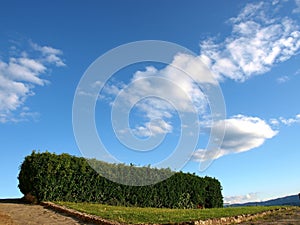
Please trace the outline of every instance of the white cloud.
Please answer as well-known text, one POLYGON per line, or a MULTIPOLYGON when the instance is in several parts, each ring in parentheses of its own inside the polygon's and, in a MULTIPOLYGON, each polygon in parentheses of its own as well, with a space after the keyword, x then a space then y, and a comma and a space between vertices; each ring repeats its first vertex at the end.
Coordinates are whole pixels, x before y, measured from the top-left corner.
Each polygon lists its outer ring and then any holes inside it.
POLYGON ((56 65, 57 67, 61 67, 66 66, 66 65, 60 57, 63 53, 61 50, 53 48, 54 47, 46 46, 41 46, 35 43, 30 42, 33 49, 42 53, 43 57, 43 61, 47 62, 48 63, 52 63, 56 65))
POLYGON ((9 121, 12 122, 16 123, 20 122, 29 121, 38 121, 40 114, 37 112, 31 112, 29 108, 25 106, 26 107, 22 107, 19 111, 19 113, 17 116, 13 113, 15 112, 0 113, 0 123, 5 123, 9 121))
POLYGON ((200 84, 215 85, 217 81, 212 76, 208 68, 204 65, 199 57, 179 53, 174 58, 172 64, 160 70, 153 67, 146 67, 145 71, 136 71, 128 85, 121 83, 114 83, 105 86, 102 91, 102 97, 100 99, 112 99, 103 96, 117 96, 122 89, 121 102, 125 105, 134 105, 147 120, 133 128, 134 133, 140 136, 152 136, 158 134, 170 133, 173 129, 170 120, 174 115, 176 111, 179 113, 188 113, 196 111, 201 115, 207 111, 208 102, 205 96, 198 85, 200 84), (157 119, 161 120, 159 124, 154 124, 149 122, 157 119), (144 97, 151 96, 147 98, 144 97))
POLYGON ((281 123, 285 125, 290 126, 294 124, 299 123, 300 125, 300 114, 296 115, 295 117, 289 118, 280 117, 279 120, 281 123))
POLYGON ((143 137, 149 137, 154 135, 161 134, 171 133, 173 129, 172 125, 163 120, 153 120, 150 122, 146 122, 145 125, 141 126, 137 126, 137 127, 133 129, 133 133, 138 136, 143 137))
POLYGON ((289 76, 288 76, 284 75, 286 76, 282 76, 278 78, 277 77, 277 82, 280 84, 285 83, 290 80, 289 76))
POLYGON ((259 198, 258 193, 248 193, 248 194, 236 196, 232 196, 224 197, 224 202, 228 204, 235 204, 251 202, 257 202, 262 201, 259 198))
POLYGON ((228 21, 232 26, 232 32, 222 43, 217 43, 212 39, 204 41, 200 44, 201 50, 201 58, 206 58, 206 63, 219 78, 225 77, 242 82, 255 75, 263 74, 268 71, 276 64, 287 60, 291 57, 296 54, 300 47, 300 33, 298 23, 287 17, 281 17, 269 16, 272 6, 266 2, 255 3, 247 4, 237 17, 232 18, 228 21))
POLYGON ((266 139, 269 139, 275 136, 278 132, 274 130, 263 120, 257 117, 249 117, 242 115, 237 115, 223 121, 219 121, 212 125, 217 132, 222 132, 225 122, 225 133, 223 141, 220 149, 212 150, 199 149, 195 151, 194 156, 194 160, 202 162, 219 158, 225 155, 234 153, 238 153, 247 151, 251 150, 260 146, 264 143, 266 139))
POLYGON ((300 114, 298 114, 293 117, 288 118, 282 117, 282 116, 278 118, 273 118, 269 120, 270 124, 276 127, 279 127, 280 125, 291 126, 296 124, 300 124, 300 114))
POLYGON ((279 126, 280 122, 279 120, 278 122, 278 119, 273 118, 271 119, 270 119, 269 123, 274 126, 279 126))
POLYGON ((296 7, 293 11, 293 13, 300 13, 300 0, 295 0, 296 7))
POLYGON ((276 5, 281 1, 279 0, 273 0, 272 3, 272 5, 276 5))
POLYGON ((2 65, 0 69, 1 73, 7 77, 16 81, 19 81, 28 82, 40 85, 44 85, 46 81, 40 78, 40 74, 44 73, 46 69, 46 67, 41 63, 36 60, 27 58, 10 58, 8 63, 2 62, 2 65))
MULTIPOLYGON (((53 64, 60 66, 61 58, 57 61, 50 62, 47 58, 49 55, 62 54, 61 51, 50 47, 46 47, 45 53, 39 54, 35 57, 30 57, 26 52, 22 52, 18 57, 12 57, 5 61, 1 59, 0 62, 0 123, 4 123, 10 121, 17 122, 26 120, 26 118, 36 118, 39 114, 32 112, 30 112, 27 107, 23 107, 27 98, 35 94, 33 90, 36 85, 42 86, 48 83, 48 81, 40 77, 46 73, 48 68, 53 64)), ((41 51, 35 48, 45 49, 35 43, 31 43, 35 50, 41 51)))

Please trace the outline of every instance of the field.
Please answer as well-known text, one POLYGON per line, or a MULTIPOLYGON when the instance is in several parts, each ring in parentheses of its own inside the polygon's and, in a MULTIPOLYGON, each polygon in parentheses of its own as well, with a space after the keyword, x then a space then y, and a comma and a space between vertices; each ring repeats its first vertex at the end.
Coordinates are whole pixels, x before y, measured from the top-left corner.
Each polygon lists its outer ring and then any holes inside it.
POLYGON ((124 207, 120 206, 112 206, 100 204, 86 203, 55 202, 56 204, 65 206, 72 209, 82 212, 99 216, 105 219, 116 221, 124 223, 139 224, 144 223, 172 223, 189 221, 198 220, 203 220, 213 218, 228 217, 240 215, 245 214, 253 214, 274 209, 281 208, 276 206, 268 207, 259 206, 257 207, 239 207, 231 208, 199 209, 177 209, 155 208, 124 207))

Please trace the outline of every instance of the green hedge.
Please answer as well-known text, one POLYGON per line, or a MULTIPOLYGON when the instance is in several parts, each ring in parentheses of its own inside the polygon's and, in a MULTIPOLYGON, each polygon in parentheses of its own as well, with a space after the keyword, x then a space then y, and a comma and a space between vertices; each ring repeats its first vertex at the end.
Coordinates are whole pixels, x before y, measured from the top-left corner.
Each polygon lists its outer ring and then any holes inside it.
MULTIPOLYGON (((92 169, 85 158, 72 156, 65 154, 57 155, 49 152, 41 153, 37 153, 33 150, 32 154, 26 157, 20 168, 19 178, 19 189, 25 195, 29 193, 37 198, 38 201, 58 201, 81 202, 94 202, 106 204, 131 206, 150 207, 185 208, 195 208, 200 205, 206 208, 223 207, 223 198, 221 192, 222 187, 220 183, 217 179, 209 177, 200 178, 194 174, 178 172, 169 178, 161 182, 154 185, 142 186, 131 186, 119 184, 108 180, 92 169)), ((113 173, 121 169, 128 176, 131 170, 140 170, 140 177, 147 179, 155 174, 160 174, 162 177, 167 175, 172 171, 163 169, 159 170, 148 167, 136 167, 117 164, 110 164, 95 160, 89 160, 95 167, 100 168, 107 173, 113 173), (147 174, 148 176, 142 175, 147 174)))

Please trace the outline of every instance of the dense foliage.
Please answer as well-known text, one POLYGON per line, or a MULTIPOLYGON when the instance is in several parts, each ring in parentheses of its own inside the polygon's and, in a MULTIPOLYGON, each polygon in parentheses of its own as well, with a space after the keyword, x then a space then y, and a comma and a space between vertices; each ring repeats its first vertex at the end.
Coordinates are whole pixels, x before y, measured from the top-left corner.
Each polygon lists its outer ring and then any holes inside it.
MULTIPOLYGON (((29 193, 34 196, 40 201, 57 201, 80 202, 94 202, 115 205, 151 207, 184 208, 195 208, 198 206, 202 206, 206 208, 223 207, 223 200, 220 183, 217 179, 209 177, 202 178, 192 174, 179 172, 167 179, 154 185, 140 186, 136 186, 124 185, 110 181, 102 176, 90 167, 86 159, 65 154, 58 155, 47 152, 43 153, 37 153, 33 151, 31 155, 27 156, 21 166, 18 178, 20 191, 25 195, 29 193)), ((123 173, 127 170, 129 174, 123 174, 129 176, 132 169, 137 170, 141 170, 140 175, 146 179, 150 179, 144 174, 149 174, 150 177, 155 174, 160 174, 160 176, 164 176, 170 172, 170 170, 159 170, 148 167, 137 167, 104 163, 96 160, 91 160, 91 163, 97 164, 97 167, 102 167, 106 173, 117 171, 121 166, 123 173)))

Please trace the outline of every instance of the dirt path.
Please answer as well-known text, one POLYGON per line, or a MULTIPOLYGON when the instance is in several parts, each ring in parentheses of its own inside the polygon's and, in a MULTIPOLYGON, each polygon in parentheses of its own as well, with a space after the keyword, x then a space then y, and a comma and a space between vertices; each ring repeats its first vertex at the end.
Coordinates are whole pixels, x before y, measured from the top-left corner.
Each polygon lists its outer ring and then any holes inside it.
POLYGON ((87 224, 76 219, 60 213, 57 213, 51 210, 46 209, 42 206, 38 205, 34 205, 24 204, 19 200, 15 199, 16 200, 0 200, 0 225, 59 225, 80 225, 87 224))
POLYGON ((274 214, 272 214, 256 220, 247 222, 239 223, 239 225, 274 225, 272 224, 281 225, 300 225, 300 207, 296 207, 294 208, 289 210, 285 210, 277 212, 274 214))
POLYGON ((13 225, 15 224, 11 218, 11 217, 6 214, 5 214, 1 212, 0 213, 0 224, 13 225))

